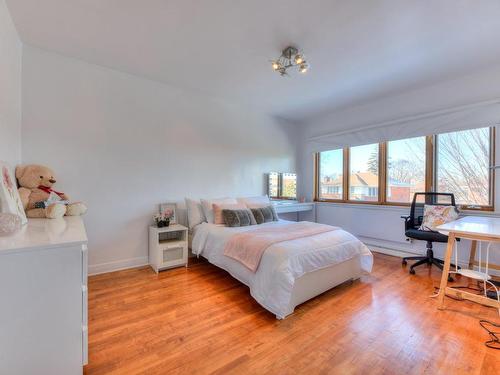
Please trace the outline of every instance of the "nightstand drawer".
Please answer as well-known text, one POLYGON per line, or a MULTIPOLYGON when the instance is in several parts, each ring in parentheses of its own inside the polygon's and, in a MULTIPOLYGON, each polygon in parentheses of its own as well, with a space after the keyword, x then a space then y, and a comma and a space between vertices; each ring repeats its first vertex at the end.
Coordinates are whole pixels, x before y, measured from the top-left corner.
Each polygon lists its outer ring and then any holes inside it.
POLYGON ((185 250, 184 246, 170 246, 172 247, 165 248, 163 249, 162 254, 162 263, 164 263, 179 260, 183 260, 184 256, 184 252, 185 250))

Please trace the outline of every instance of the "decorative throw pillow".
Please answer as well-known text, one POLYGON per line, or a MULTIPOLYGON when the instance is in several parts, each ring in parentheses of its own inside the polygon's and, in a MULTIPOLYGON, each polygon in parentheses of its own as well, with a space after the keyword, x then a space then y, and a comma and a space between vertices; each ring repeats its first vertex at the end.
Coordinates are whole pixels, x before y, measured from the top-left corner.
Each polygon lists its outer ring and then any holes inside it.
POLYGON ((424 214, 422 223, 419 229, 425 231, 436 231, 436 228, 441 225, 458 219, 459 213, 455 206, 431 205, 424 205, 424 214))
POLYGON ((206 221, 202 208, 200 201, 195 200, 187 198, 185 198, 188 220, 188 225, 191 230, 197 225, 202 223, 206 221))
POLYGON ((235 198, 222 198, 218 199, 213 199, 207 200, 205 199, 201 199, 201 203, 203 211, 204 214, 207 222, 213 224, 214 222, 214 216, 213 205, 214 203, 219 204, 236 204, 238 203, 235 198))
POLYGON ((255 219, 257 224, 261 224, 267 222, 278 221, 278 218, 275 210, 273 206, 271 205, 255 208, 251 208, 251 211, 255 219))
POLYGON ((225 224, 229 227, 238 227, 247 226, 251 225, 252 219, 252 213, 247 209, 236 210, 228 209, 223 209, 222 212, 224 219, 225 224))
POLYGON ((251 221, 249 225, 253 225, 257 224, 253 216, 248 208, 243 204, 222 204, 215 203, 213 204, 214 218, 214 223, 219 225, 223 225, 225 224, 225 220, 223 214, 223 210, 227 209, 228 210, 245 210, 249 212, 251 221))

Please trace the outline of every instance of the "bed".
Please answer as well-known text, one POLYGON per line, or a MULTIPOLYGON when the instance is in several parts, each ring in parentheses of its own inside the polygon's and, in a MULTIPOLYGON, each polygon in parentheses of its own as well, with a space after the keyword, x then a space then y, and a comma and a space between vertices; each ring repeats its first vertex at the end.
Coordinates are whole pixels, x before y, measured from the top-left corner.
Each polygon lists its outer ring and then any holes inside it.
POLYGON ((354 236, 340 228, 332 227, 331 231, 272 244, 263 253, 258 268, 254 272, 236 260, 224 255, 224 250, 227 243, 236 234, 258 230, 266 227, 285 228, 290 221, 281 220, 263 224, 234 228, 203 222, 192 229, 192 251, 195 255, 204 257, 211 263, 227 271, 235 278, 249 287, 252 297, 261 305, 280 319, 292 314, 296 306, 342 283, 359 278, 363 272, 371 272, 373 261, 372 255, 368 248, 354 236))

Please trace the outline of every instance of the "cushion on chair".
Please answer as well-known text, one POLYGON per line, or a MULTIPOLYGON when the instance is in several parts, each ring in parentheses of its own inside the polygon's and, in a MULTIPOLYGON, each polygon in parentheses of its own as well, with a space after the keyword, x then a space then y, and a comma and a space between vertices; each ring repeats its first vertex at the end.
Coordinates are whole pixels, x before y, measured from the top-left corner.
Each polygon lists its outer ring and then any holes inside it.
POLYGON ((419 240, 437 242, 447 242, 448 240, 448 236, 446 236, 440 233, 436 232, 417 230, 419 229, 410 229, 405 232, 405 234, 407 237, 419 240))
POLYGON ((419 229, 425 231, 436 231, 436 228, 441 225, 458 219, 459 215, 458 209, 454 206, 434 205, 430 205, 424 204, 424 214, 422 223, 419 229))

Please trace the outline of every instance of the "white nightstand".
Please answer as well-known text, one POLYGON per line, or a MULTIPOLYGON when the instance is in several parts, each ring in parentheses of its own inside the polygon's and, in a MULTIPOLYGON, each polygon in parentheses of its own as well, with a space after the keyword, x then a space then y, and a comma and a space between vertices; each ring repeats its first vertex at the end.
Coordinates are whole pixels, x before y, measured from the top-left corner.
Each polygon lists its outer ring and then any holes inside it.
POLYGON ((184 266, 188 267, 188 228, 178 224, 174 224, 167 227, 159 228, 155 226, 150 226, 149 231, 149 263, 156 272, 169 268, 184 266))

